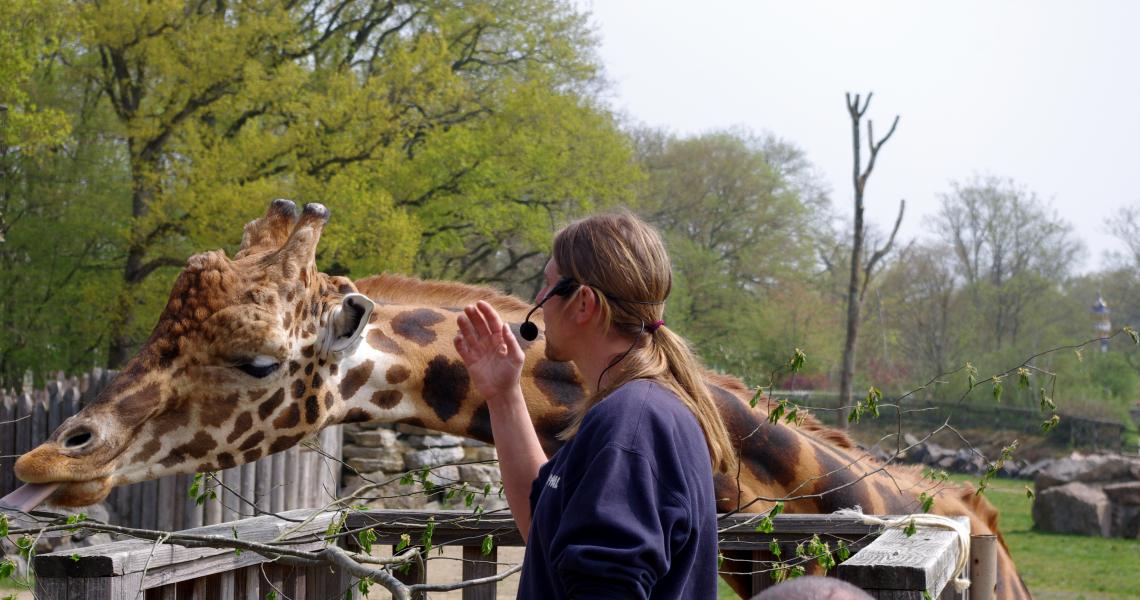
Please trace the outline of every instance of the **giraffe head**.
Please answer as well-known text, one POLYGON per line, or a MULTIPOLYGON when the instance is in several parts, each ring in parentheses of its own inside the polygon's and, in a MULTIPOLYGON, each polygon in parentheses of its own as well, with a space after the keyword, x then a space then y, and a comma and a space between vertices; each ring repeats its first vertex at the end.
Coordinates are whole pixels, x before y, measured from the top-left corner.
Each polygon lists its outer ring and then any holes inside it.
POLYGON ((17 477, 28 483, 62 483, 51 500, 59 505, 86 505, 102 500, 114 486, 171 474, 228 468, 289 447, 324 426, 335 398, 327 380, 336 375, 336 357, 355 348, 375 305, 347 279, 317 272, 314 259, 316 245, 329 213, 321 204, 307 204, 299 216, 292 201, 276 200, 263 217, 246 225, 240 249, 231 260, 221 250, 192 256, 177 279, 169 299, 149 339, 97 399, 62 424, 47 442, 23 455, 14 466, 17 477))

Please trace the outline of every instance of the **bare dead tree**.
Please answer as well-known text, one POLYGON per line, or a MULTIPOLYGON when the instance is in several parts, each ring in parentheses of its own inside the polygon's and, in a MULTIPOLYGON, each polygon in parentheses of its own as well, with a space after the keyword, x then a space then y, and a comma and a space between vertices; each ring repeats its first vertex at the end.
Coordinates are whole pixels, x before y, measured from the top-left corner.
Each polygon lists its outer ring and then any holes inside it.
POLYGON ((860 107, 860 95, 847 93, 846 102, 852 125, 853 151, 854 221, 849 282, 846 297, 847 323, 839 392, 840 408, 837 412, 837 426, 844 429, 847 424, 847 407, 852 401, 852 383, 856 353, 856 345, 861 317, 861 309, 867 288, 875 273, 875 268, 891 250, 905 211, 905 200, 901 200, 898 215, 890 236, 884 245, 873 250, 868 259, 864 248, 866 229, 864 221, 864 196, 866 184, 873 169, 879 151, 895 132, 899 119, 897 114, 887 134, 876 142, 871 119, 867 120, 868 143, 870 152, 865 171, 861 164, 861 122, 874 93, 869 93, 860 107))

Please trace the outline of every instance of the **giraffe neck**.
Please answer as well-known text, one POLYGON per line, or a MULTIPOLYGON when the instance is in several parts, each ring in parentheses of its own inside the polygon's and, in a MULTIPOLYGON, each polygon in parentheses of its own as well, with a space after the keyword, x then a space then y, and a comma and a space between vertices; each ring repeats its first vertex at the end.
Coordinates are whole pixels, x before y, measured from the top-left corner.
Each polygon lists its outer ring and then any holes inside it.
MULTIPOLYGON (((470 383, 468 373, 453 344, 457 329, 455 309, 379 305, 354 352, 340 360, 332 382, 340 398, 330 409, 328 423, 355 422, 401 422, 493 443, 487 404, 470 383)), ((571 365, 545 359, 542 339, 524 344, 525 360, 522 382, 530 414, 545 448, 550 453, 561 444, 555 437, 566 425, 569 407, 584 395, 580 379, 571 365)), ((523 315, 505 314, 516 330, 523 315)))

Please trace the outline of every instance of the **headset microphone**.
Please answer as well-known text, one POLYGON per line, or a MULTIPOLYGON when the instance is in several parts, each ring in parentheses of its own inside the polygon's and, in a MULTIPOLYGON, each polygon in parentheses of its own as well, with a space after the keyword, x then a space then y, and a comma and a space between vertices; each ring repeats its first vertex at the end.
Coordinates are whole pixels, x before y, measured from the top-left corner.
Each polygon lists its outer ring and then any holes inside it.
POLYGON ((519 331, 520 337, 527 341, 534 341, 538 336, 538 328, 530 319, 534 312, 540 308, 553 296, 565 296, 572 292, 577 286, 577 282, 567 276, 558 281, 550 291, 528 312, 524 322, 520 326, 519 331))

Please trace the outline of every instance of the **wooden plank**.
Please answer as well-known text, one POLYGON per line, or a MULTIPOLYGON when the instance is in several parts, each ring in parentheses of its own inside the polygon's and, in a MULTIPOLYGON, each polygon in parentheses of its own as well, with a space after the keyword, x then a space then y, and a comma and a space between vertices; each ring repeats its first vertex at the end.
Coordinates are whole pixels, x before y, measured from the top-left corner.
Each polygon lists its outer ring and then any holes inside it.
POLYGON ((43 443, 48 438, 48 423, 47 404, 48 396, 46 392, 37 390, 32 393, 32 416, 31 443, 33 448, 43 443))
POLYGON ((293 450, 297 453, 298 471, 298 478, 290 478, 290 482, 296 482, 294 486, 296 491, 293 508, 313 508, 314 486, 313 482, 315 473, 314 462, 314 453, 299 446, 293 450))
POLYGON ((267 512, 272 510, 272 505, 273 461, 272 457, 265 457, 254 462, 255 468, 255 480, 254 491, 255 503, 259 512, 267 512))
POLYGON ((47 410, 48 422, 46 428, 49 436, 57 430, 65 418, 65 402, 66 382, 56 380, 49 383, 47 391, 48 393, 47 410))
MULTIPOLYGON (((871 543, 838 566, 837 573, 840 578, 866 590, 885 590, 916 591, 920 594, 927 590, 932 597, 937 597, 948 582, 959 551, 956 533, 950 530, 925 527, 919 527, 914 535, 907 537, 903 531, 896 529, 887 530, 871 543)), ((958 519, 968 522, 964 516, 958 519)))
MULTIPOLYGON (((254 552, 244 552, 239 555, 232 550, 221 548, 190 548, 169 544, 156 547, 150 541, 131 540, 38 555, 33 559, 37 573, 44 577, 72 576, 77 577, 112 577, 141 572, 149 560, 148 579, 156 572, 168 566, 180 565, 208 558, 222 556, 220 563, 230 562, 244 566, 265 560, 254 552)), ((321 546, 320 537, 326 530, 335 513, 322 513, 303 525, 268 516, 258 517, 238 522, 206 526, 184 532, 199 535, 211 535, 233 540, 235 526, 240 539, 251 541, 268 541, 288 532, 290 539, 300 539, 304 545, 321 546)), ((290 519, 299 520, 311 515, 312 511, 290 511, 283 514, 290 519)))
POLYGON ((73 382, 73 385, 68 390, 64 397, 65 401, 65 407, 64 420, 78 413, 82 405, 82 394, 79 387, 78 382, 73 382))
POLYGON ((219 493, 219 497, 222 501, 222 513, 221 518, 223 522, 233 521, 238 519, 238 513, 237 508, 240 503, 240 499, 237 496, 240 490, 240 472, 236 467, 223 470, 221 476, 223 486, 219 493))
POLYGON ((284 453, 277 453, 270 456, 271 464, 271 510, 276 513, 284 511, 286 496, 285 481, 287 473, 286 468, 286 461, 284 453))
POLYGON ((158 480, 148 480, 141 484, 142 489, 141 518, 144 528, 151 529, 157 529, 159 517, 158 494, 158 480))
POLYGON ((22 454, 27 452, 33 448, 32 441, 32 416, 34 411, 30 394, 22 393, 17 398, 15 406, 16 434, 16 447, 15 454, 22 454))
POLYGON ((0 393, 0 496, 5 495, 17 487, 17 481, 12 470, 17 453, 16 440, 15 406, 15 398, 5 393, 0 393))
POLYGON ((181 528, 178 519, 182 503, 176 501, 175 491, 178 481, 178 475, 171 475, 157 479, 157 493, 156 508, 157 515, 156 528, 163 531, 175 531, 181 528))
POLYGON ((189 495, 189 489, 193 482, 194 474, 180 475, 179 494, 183 504, 183 511, 181 523, 179 529, 191 529, 203 526, 204 507, 198 504, 195 499, 189 495))
POLYGON ((241 576, 244 581, 244 585, 241 597, 245 600, 260 600, 265 597, 259 591, 260 570, 259 565, 252 565, 241 570, 241 576))
POLYGON ((239 510, 239 514, 242 518, 246 518, 254 516, 254 506, 256 499, 255 487, 256 479, 256 463, 248 463, 240 466, 240 483, 241 481, 240 493, 244 500, 240 502, 239 510))
POLYGON ((283 487, 285 492, 284 501, 282 510, 291 510, 299 508, 298 495, 300 489, 298 485, 301 470, 300 465, 299 449, 296 446, 285 451, 285 456, 284 460, 285 470, 284 477, 280 479, 275 479, 275 484, 283 487))
POLYGON ((203 484, 216 492, 218 498, 205 500, 204 506, 203 526, 215 525, 222 522, 222 509, 221 502, 222 496, 221 491, 211 477, 203 475, 203 484))
MULTIPOLYGON (((477 546, 463 546, 463 555, 462 578, 466 581, 495 575, 497 571, 497 549, 492 549, 491 553, 485 556, 481 552, 481 548, 477 546)), ((462 600, 496 600, 496 583, 491 583, 474 587, 464 588, 462 594, 462 600)))

